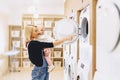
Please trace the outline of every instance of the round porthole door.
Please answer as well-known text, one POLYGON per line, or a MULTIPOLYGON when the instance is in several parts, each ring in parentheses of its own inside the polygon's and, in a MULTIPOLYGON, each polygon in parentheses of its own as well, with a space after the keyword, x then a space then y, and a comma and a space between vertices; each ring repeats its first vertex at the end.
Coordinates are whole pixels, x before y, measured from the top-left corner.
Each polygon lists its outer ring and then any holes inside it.
POLYGON ((97 47, 101 49, 100 51, 108 52, 113 51, 115 50, 119 43, 120 37, 120 10, 119 8, 115 3, 111 2, 105 2, 107 3, 103 2, 102 4, 102 2, 98 4, 97 9, 97 32, 96 30, 97 34, 96 38, 97 40, 97 47))
POLYGON ((79 30, 78 25, 74 20, 70 19, 63 19, 57 22, 56 23, 54 29, 55 40, 56 39, 60 39, 67 36, 74 34, 77 35, 72 39, 74 40, 64 42, 67 44, 69 44, 77 40, 79 36, 79 30))
POLYGON ((81 22, 81 26, 80 24, 82 34, 81 35, 82 40, 83 42, 87 41, 89 32, 89 28, 88 23, 89 25, 88 20, 86 17, 84 17, 81 22))

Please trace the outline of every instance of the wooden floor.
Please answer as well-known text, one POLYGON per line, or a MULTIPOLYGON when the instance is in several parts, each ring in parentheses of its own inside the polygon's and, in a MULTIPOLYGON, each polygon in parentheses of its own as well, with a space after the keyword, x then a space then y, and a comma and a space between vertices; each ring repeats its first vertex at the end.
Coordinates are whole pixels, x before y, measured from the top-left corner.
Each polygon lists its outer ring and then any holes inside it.
MULTIPOLYGON (((31 71, 24 71, 20 72, 12 72, 7 74, 2 78, 0 78, 0 80, 31 80, 31 71)), ((50 79, 48 80, 64 80, 64 74, 63 69, 56 69, 51 72, 50 73, 50 79)))

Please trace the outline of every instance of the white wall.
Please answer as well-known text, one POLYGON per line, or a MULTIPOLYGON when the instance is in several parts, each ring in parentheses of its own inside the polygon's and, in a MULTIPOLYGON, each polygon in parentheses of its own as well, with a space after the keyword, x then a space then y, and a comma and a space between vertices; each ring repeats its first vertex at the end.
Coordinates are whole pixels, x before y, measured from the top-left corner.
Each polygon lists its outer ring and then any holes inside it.
POLYGON ((8 44, 9 46, 8 41, 9 41, 8 34, 9 30, 8 32, 8 27, 7 23, 8 19, 7 21, 8 18, 6 14, 4 13, 6 12, 1 9, 0 10, 0 79, 1 77, 1 76, 7 72, 8 70, 8 57, 4 56, 3 56, 6 51, 8 51, 8 44), (2 12, 1 13, 1 11, 2 11, 2 12))
POLYGON ((28 8, 33 5, 35 4, 38 9, 39 13, 42 14, 64 14, 64 0, 23 0, 25 1, 21 0, 11 0, 13 1, 9 0, 1 0, 0 1, 2 1, 2 4, 6 5, 8 7, 9 13, 8 11, 9 15, 9 24, 13 24, 18 25, 19 24, 20 26, 22 21, 21 20, 22 14, 27 13, 28 13, 28 8))

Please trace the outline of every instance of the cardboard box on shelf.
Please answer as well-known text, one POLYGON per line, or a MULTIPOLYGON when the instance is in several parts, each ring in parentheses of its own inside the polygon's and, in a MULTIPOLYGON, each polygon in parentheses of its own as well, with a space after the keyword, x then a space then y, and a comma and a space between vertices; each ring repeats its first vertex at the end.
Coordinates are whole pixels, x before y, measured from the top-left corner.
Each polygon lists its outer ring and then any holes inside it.
POLYGON ((11 63, 11 67, 14 68, 18 68, 19 66, 19 61, 12 61, 11 63))
POLYGON ((30 68, 30 62, 28 61, 23 61, 23 67, 26 68, 30 68))
POLYGON ((61 67, 61 61, 54 61, 55 68, 56 67, 61 67))
POLYGON ((60 58, 61 56, 61 51, 54 51, 54 57, 56 58, 60 58))

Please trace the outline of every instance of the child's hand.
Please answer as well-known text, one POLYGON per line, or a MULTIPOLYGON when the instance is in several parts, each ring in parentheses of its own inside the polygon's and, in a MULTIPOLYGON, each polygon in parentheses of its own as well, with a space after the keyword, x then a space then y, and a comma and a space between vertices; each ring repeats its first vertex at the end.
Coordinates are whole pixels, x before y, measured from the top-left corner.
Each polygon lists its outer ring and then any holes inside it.
POLYGON ((51 53, 51 49, 49 48, 45 48, 44 50, 45 56, 47 56, 51 53))

